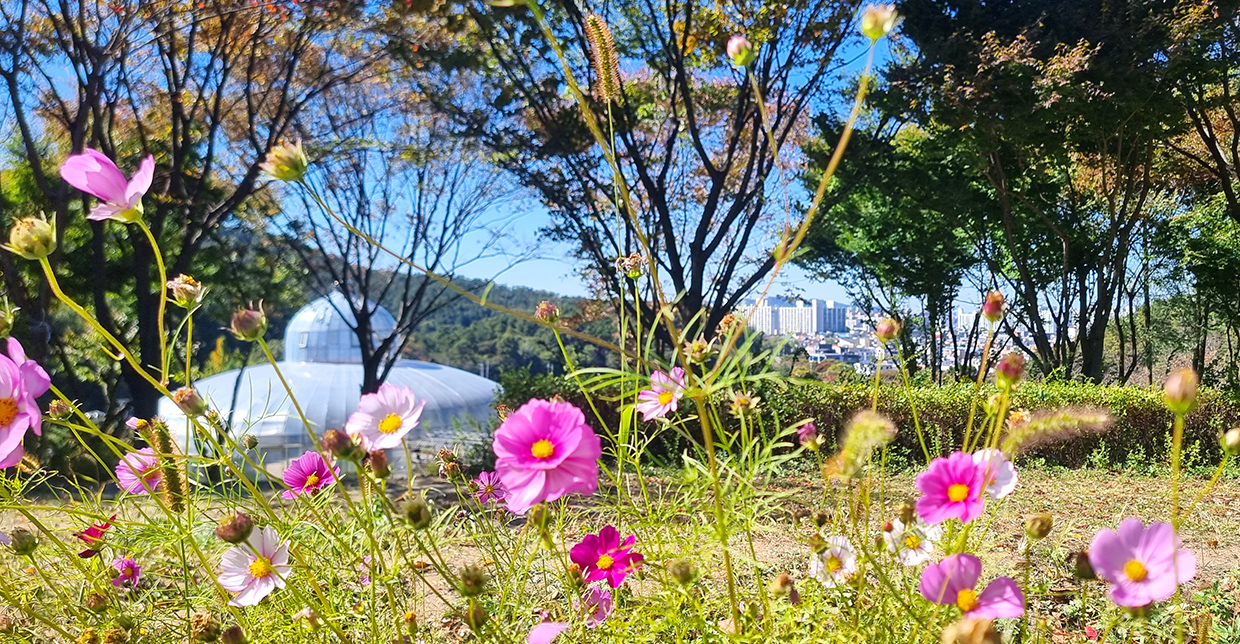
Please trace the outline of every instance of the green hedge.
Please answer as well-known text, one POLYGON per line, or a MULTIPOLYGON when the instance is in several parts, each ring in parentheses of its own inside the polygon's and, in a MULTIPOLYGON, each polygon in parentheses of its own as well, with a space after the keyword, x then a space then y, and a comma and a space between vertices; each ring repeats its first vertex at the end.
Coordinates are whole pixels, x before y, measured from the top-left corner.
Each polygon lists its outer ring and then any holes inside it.
MULTIPOLYGON (((1024 382, 1014 391, 1012 408, 1033 412, 1070 407, 1089 407, 1104 410, 1114 419, 1109 429, 1101 434, 1079 436, 1063 443, 1037 448, 1025 456, 1053 465, 1076 467, 1086 465, 1109 466, 1157 466, 1166 462, 1173 418, 1163 405, 1161 389, 1067 383, 1024 382)), ((871 386, 809 383, 767 388, 762 393, 768 414, 789 423, 809 416, 827 437, 837 436, 845 423, 856 411, 871 406, 871 386)), ((972 384, 913 388, 912 397, 932 452, 945 453, 961 443, 968 416, 972 384)), ((1202 390, 1197 409, 1187 416, 1185 431, 1185 466, 1214 466, 1222 456, 1217 437, 1223 431, 1240 424, 1240 402, 1215 390, 1202 390)), ((894 419, 900 431, 895 442, 898 452, 921 455, 911 413, 908 393, 903 387, 882 386, 879 396, 879 410, 894 419)), ((998 392, 992 387, 984 387, 981 396, 986 397, 998 392)))

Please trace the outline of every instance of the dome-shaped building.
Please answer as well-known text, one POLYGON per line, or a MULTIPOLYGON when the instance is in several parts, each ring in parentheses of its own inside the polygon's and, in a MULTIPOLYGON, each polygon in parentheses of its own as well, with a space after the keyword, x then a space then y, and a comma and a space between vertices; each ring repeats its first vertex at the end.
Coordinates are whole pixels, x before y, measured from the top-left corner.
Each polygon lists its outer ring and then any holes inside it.
MULTIPOLYGON (((277 364, 317 437, 330 429, 341 429, 358 404, 363 378, 360 348, 352 328, 355 322, 346 298, 338 291, 305 305, 289 322, 284 337, 284 359, 277 364)), ((393 385, 409 387, 418 400, 426 400, 419 426, 406 437, 406 446, 414 453, 436 450, 441 447, 487 441, 495 416, 492 406, 498 383, 466 371, 428 362, 401 359, 393 366, 385 382, 393 385)), ((246 434, 254 436, 268 469, 277 475, 288 461, 311 449, 313 444, 273 366, 262 363, 204 378, 193 384, 200 394, 229 421, 237 439, 246 434)), ((195 454, 199 451, 188 435, 186 417, 170 399, 160 402, 160 416, 166 419, 186 454, 195 454)), ((396 325, 394 317, 380 306, 371 317, 377 337, 386 337, 396 325)), ((393 466, 400 469, 406 457, 402 449, 388 453, 393 466)))

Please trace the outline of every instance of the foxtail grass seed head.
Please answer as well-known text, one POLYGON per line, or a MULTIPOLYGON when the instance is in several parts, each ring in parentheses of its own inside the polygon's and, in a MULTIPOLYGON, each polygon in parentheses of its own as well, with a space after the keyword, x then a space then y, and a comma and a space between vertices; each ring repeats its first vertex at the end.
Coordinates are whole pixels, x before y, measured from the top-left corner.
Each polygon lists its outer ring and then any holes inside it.
POLYGON ((876 325, 876 336, 880 341, 885 343, 896 339, 899 335, 901 330, 901 326, 899 322, 892 318, 885 318, 876 325))
POLYGON ((55 420, 65 420, 72 416, 73 410, 69 404, 60 399, 53 399, 48 406, 48 416, 55 420))
POLYGON ((750 415, 758 408, 761 398, 746 392, 733 392, 731 399, 731 405, 730 410, 733 415, 742 418, 750 415))
POLYGON ((47 257, 55 251, 57 246, 55 225, 51 222, 40 218, 29 217, 21 219, 14 223, 10 231, 9 242, 5 249, 25 259, 38 260, 47 257))
POLYGON ((294 144, 282 143, 272 148, 268 153, 264 161, 259 167, 268 176, 278 181, 293 182, 300 181, 305 175, 308 169, 308 160, 300 140, 294 144))
POLYGON ((1030 539, 1039 540, 1046 538, 1052 530, 1054 523, 1053 516, 1049 513, 1037 513, 1025 516, 1025 533, 1030 539))
POLYGON ((186 415, 192 418, 200 417, 207 411, 208 407, 207 401, 192 387, 182 387, 173 392, 173 400, 186 415))
POLYGON ((1005 434, 1000 441, 1000 450, 1010 458, 1042 446, 1062 442, 1076 437, 1104 432, 1112 425, 1112 418, 1103 410, 1088 408, 1065 408, 1029 415, 1027 420, 1015 425, 1009 424, 1005 434))
POLYGON ((1003 388, 1009 388, 1013 387, 1023 379, 1026 370, 1025 359, 1023 354, 1016 352, 1009 352, 1002 357, 996 367, 996 381, 999 386, 1003 388))
POLYGON ((224 542, 236 545, 245 542, 253 532, 254 522, 248 514, 241 512, 237 512, 222 519, 215 529, 215 535, 224 542))
POLYGON ((463 596, 470 597, 478 596, 486 590, 489 577, 486 571, 482 566, 475 564, 471 564, 462 568, 459 573, 460 585, 460 592, 463 596))
POLYGON ((321 440, 322 447, 337 458, 346 461, 355 462, 359 461, 366 455, 366 451, 359 440, 339 430, 332 429, 326 432, 321 440))
POLYGON ((982 315, 988 320, 993 323, 997 323, 1003 316, 1005 301, 1004 295, 1000 291, 994 290, 987 294, 982 305, 982 315))
POLYGON ((267 332, 268 324, 261 301, 257 309, 247 308, 236 311, 231 318, 230 332, 239 340, 251 342, 261 339, 267 332))
POLYGON ((259 439, 254 434, 247 434, 240 440, 243 447, 248 450, 252 450, 258 447, 259 439))
POLYGON ((996 629, 992 619, 984 618, 966 618, 949 625, 942 633, 941 644, 1001 644, 1002 638, 996 629))
POLYGON ((429 507, 425 499, 420 496, 415 496, 406 502, 402 507, 402 514, 411 527, 417 530, 424 530, 430 526, 433 518, 429 507))
POLYGON ((1234 456, 1240 455, 1240 428, 1233 428, 1225 433, 1221 438, 1220 442, 1223 449, 1227 454, 1234 456))
POLYGON ((591 47, 595 72, 598 78, 597 94, 606 102, 619 102, 621 95, 621 85, 617 53, 613 35, 605 20, 597 14, 591 13, 585 17, 585 33, 591 47))
POLYGON ((1199 385, 1199 378, 1195 371, 1189 368, 1182 368, 1173 372, 1167 379, 1164 386, 1164 400, 1168 409, 1177 414, 1184 414, 1192 410, 1196 403, 1199 385))
POLYGON ((191 276, 182 274, 167 282, 171 301, 178 306, 187 310, 191 309, 201 303, 206 291, 205 287, 191 276))
POLYGON ((692 560, 685 558, 679 558, 672 561, 668 567, 668 572, 672 579, 682 586, 689 586, 696 583, 701 578, 701 570, 692 560))
POLYGON ((39 537, 34 533, 24 528, 19 527, 11 531, 8 535, 10 542, 10 546, 14 553, 20 556, 31 556, 39 546, 40 542, 39 537))
POLYGON ((555 304, 546 300, 542 300, 537 306, 535 312, 536 319, 550 324, 554 324, 559 320, 561 313, 559 307, 555 304))
POLYGON ((726 46, 726 51, 731 64, 738 69, 744 69, 752 65, 756 58, 757 52, 750 40, 743 35, 736 34, 729 39, 726 46))
POLYGON ((870 4, 863 11, 860 28, 863 34, 872 40, 876 41, 888 35, 895 26, 898 19, 895 4, 870 4))
POLYGON ((845 429, 842 441, 842 447, 837 464, 839 469, 838 474, 846 478, 851 478, 857 475, 868 462, 874 451, 890 443, 896 435, 895 425, 883 415, 869 410, 863 410, 855 415, 849 422, 845 429))
POLYGON ((385 450, 375 450, 368 453, 367 461, 368 466, 372 474, 379 479, 386 479, 393 473, 385 450))
POLYGON ((223 644, 249 644, 250 641, 241 626, 237 625, 233 625, 224 630, 221 634, 219 641, 223 644))
POLYGON ((213 614, 206 612, 196 612, 191 619, 191 638, 193 642, 213 643, 218 641, 222 633, 220 623, 213 614))
POLYGON ((1074 576, 1079 579, 1084 580, 1093 580, 1098 578, 1090 562, 1089 551, 1085 551, 1077 551, 1068 555, 1068 562, 1072 566, 1074 576))

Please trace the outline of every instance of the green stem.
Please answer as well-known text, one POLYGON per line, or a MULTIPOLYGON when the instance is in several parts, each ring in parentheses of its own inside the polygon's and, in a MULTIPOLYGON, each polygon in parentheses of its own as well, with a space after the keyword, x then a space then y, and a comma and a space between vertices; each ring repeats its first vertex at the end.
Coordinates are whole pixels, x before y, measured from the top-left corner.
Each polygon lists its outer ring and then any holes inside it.
POLYGON ((150 244, 153 255, 156 261, 159 279, 158 287, 159 293, 159 301, 157 315, 157 326, 160 344, 161 382, 166 384, 168 380, 167 362, 164 358, 167 353, 167 340, 164 330, 164 323, 167 300, 167 281, 166 269, 158 243, 153 233, 144 221, 139 220, 137 224, 145 234, 150 244))
POLYGON ((926 443, 923 430, 920 424, 910 380, 903 352, 898 350, 896 353, 900 363, 900 368, 904 383, 916 431, 927 463, 931 462, 931 456, 926 443))
POLYGON ((970 409, 962 446, 967 445, 971 437, 972 428, 978 403, 978 395, 983 381, 986 374, 990 353, 995 335, 995 327, 992 322, 989 327, 988 336, 981 357, 978 372, 975 381, 970 400, 970 409))

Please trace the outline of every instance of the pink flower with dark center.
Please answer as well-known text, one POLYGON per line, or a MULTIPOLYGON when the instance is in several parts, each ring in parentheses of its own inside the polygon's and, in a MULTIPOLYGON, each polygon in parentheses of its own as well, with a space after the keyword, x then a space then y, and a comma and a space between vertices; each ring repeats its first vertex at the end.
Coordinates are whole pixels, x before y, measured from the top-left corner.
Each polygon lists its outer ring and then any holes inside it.
POLYGON ((14 337, 7 340, 7 356, 0 355, 0 469, 12 467, 19 463, 24 454, 23 441, 27 431, 33 431, 35 435, 41 435, 42 413, 36 399, 50 389, 50 379, 41 366, 26 357, 23 347, 14 337))
POLYGON ((474 482, 477 487, 476 497, 480 504, 485 504, 491 501, 500 501, 504 500, 506 493, 502 482, 498 474, 494 472, 482 472, 474 482))
POLYGON ((1196 571, 1196 559, 1192 551, 1181 549, 1178 537, 1170 524, 1161 522, 1151 523, 1147 529, 1139 518, 1128 518, 1121 522, 1117 530, 1103 529, 1094 536, 1089 549, 1089 561, 1096 574, 1111 585, 1110 598, 1118 605, 1126 607, 1140 607, 1172 597, 1178 585, 1193 579, 1196 571))
POLYGON ((593 585, 588 588, 579 605, 580 610, 586 619, 586 625, 590 628, 595 628, 609 617, 613 609, 613 597, 609 588, 604 585, 593 585))
POLYGON ((319 453, 310 451, 291 461, 289 465, 283 472, 283 482, 292 489, 282 492, 283 499, 294 499, 303 494, 315 492, 322 488, 334 484, 340 475, 339 467, 334 467, 328 464, 319 453))
POLYGON ((948 458, 936 458, 932 460, 927 470, 916 477, 916 486, 924 494, 916 503, 917 512, 927 524, 936 524, 950 518, 956 518, 966 524, 981 514, 984 504, 982 494, 986 486, 985 474, 986 468, 977 464, 971 454, 957 451, 948 458))
POLYGON ((683 395, 685 388, 685 371, 680 367, 676 367, 671 370, 670 375, 661 371, 655 371, 651 376, 651 388, 639 392, 635 409, 643 414, 643 420, 647 421, 665 416, 669 413, 677 410, 678 402, 683 395))
POLYGON ((82 531, 75 533, 76 537, 83 541, 86 546, 84 550, 79 553, 79 557, 84 558, 90 558, 96 556, 102 548, 107 531, 112 527, 111 521, 115 520, 117 515, 113 514, 107 521, 100 524, 94 524, 82 531))
POLYGON ((112 160, 102 153, 92 149, 86 149, 83 153, 70 156, 60 168, 61 177, 72 186, 100 200, 87 217, 91 220, 106 220, 111 219, 125 223, 133 223, 139 220, 143 212, 141 199, 149 189, 152 181, 155 164, 153 156, 147 156, 142 162, 138 170, 129 181, 112 160))
POLYGON ((279 542, 279 537, 274 527, 268 526, 253 532, 245 543, 230 549, 224 553, 221 563, 222 573, 217 577, 222 588, 236 594, 229 603, 233 606, 242 607, 255 605, 277 588, 283 588, 292 570, 289 564, 289 542, 279 542))
POLYGON ((570 550, 570 560, 580 566, 583 578, 588 582, 606 580, 614 589, 619 587, 628 573, 638 568, 644 559, 643 555, 631 551, 636 539, 636 535, 629 535, 622 543, 617 529, 608 525, 596 535, 588 535, 570 550))
POLYGON ((140 578, 141 572, 141 568, 132 557, 117 558, 112 562, 112 566, 116 569, 118 574, 112 578, 111 582, 113 586, 119 589, 133 589, 137 584, 140 578))
POLYGON ((556 622, 544 621, 531 629, 527 637, 527 644, 548 644, 554 640, 563 631, 569 627, 569 624, 565 622, 556 622))
POLYGON ((156 490, 162 479, 162 472, 153 448, 148 447, 123 455, 117 464, 115 474, 119 487, 127 493, 135 495, 145 495, 156 490))
POLYGON ((570 403, 534 399, 510 414, 495 433, 492 447, 497 457, 495 469, 506 491, 505 499, 509 510, 519 515, 539 503, 555 500, 572 493, 594 494, 598 484, 598 460, 601 456, 601 441, 587 424, 581 410, 570 403))
POLYGON ((404 437, 417 426, 426 401, 416 401, 412 392, 408 387, 399 387, 385 382, 375 393, 363 395, 359 401, 358 410, 351 415, 345 424, 345 430, 350 436, 355 435, 360 437, 367 451, 393 449, 401 446, 404 437))
POLYGON ((947 605, 956 605, 962 612, 963 619, 981 618, 987 619, 1020 617, 1024 612, 1024 595, 1014 580, 1006 577, 996 578, 979 593, 975 589, 981 575, 981 560, 971 554, 956 554, 946 557, 937 564, 931 564, 923 571, 920 581, 920 593, 930 602, 947 605))

